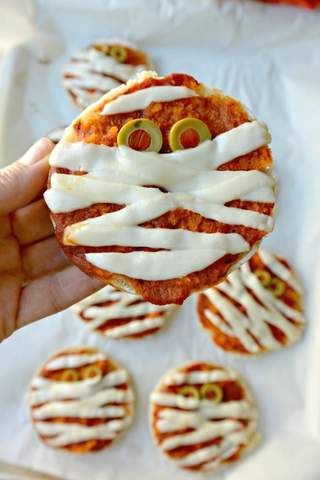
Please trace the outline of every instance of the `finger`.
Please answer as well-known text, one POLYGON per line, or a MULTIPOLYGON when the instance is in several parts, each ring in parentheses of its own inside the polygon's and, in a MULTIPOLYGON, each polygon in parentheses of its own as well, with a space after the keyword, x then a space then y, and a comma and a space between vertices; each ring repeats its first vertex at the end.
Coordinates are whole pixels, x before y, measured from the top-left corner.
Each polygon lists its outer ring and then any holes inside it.
POLYGON ((64 254, 55 237, 53 236, 29 246, 22 248, 22 259, 23 269, 28 279, 33 279, 64 268, 70 263, 64 254))
POLYGON ((21 159, 5 168, 0 170, 0 215, 6 214, 26 205, 35 199, 46 183, 49 167, 47 159, 45 157, 50 153, 53 148, 53 144, 49 139, 43 138, 33 145, 21 159))
POLYGON ((70 266, 60 272, 34 280, 30 284, 23 288, 20 299, 20 308, 17 319, 17 326, 20 327, 26 324, 44 317, 58 312, 70 306, 103 287, 103 283, 95 279, 90 278, 75 266, 70 266))
POLYGON ((0 239, 0 273, 4 272, 15 271, 19 271, 21 268, 20 250, 18 242, 13 236, 11 236, 5 239, 0 239))
POLYGON ((2 274, 0 278, 0 341, 7 337, 14 331, 16 327, 17 307, 19 303, 19 298, 23 280, 21 276, 17 275, 6 274, 2 274))
POLYGON ((3 216, 1 217, 0 218, 0 238, 5 238, 9 236, 11 232, 11 228, 10 221, 8 216, 3 216))
POLYGON ((54 229, 49 215, 49 211, 43 199, 41 199, 15 211, 12 215, 12 227, 14 234, 19 241, 21 245, 26 245, 48 237, 53 234, 54 229))

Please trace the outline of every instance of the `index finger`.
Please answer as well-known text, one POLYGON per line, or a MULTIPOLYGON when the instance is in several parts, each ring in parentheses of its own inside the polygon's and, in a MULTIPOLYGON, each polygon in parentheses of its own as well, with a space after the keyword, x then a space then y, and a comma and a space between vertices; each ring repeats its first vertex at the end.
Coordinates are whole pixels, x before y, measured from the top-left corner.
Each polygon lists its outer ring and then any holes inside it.
POLYGON ((43 138, 33 145, 21 159, 6 167, 0 170, 0 215, 4 215, 14 211, 28 204, 36 198, 43 188, 47 180, 49 168, 48 162, 46 158, 52 150, 54 146, 50 139, 43 138))

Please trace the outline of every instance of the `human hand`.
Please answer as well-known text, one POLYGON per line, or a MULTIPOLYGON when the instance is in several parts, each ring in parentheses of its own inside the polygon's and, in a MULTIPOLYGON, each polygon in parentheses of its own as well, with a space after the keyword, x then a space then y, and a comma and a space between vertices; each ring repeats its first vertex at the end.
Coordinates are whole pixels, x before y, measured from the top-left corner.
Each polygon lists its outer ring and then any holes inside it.
POLYGON ((49 167, 47 157, 54 146, 50 140, 43 138, 31 147, 21 159, 0 171, 0 341, 8 336, 16 329, 36 320, 64 309, 103 286, 100 282, 87 276, 76 267, 69 264, 53 234, 53 229, 48 210, 42 196, 47 180, 49 167))

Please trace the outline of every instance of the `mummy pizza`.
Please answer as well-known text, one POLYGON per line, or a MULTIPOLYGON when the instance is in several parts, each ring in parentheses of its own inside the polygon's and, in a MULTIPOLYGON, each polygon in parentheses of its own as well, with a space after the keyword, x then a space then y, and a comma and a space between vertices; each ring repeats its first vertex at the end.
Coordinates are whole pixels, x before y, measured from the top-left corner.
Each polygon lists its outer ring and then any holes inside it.
POLYGON ((176 308, 172 305, 160 306, 145 302, 142 298, 113 288, 110 284, 74 306, 74 310, 78 317, 83 320, 90 330, 98 332, 111 339, 137 339, 152 335, 158 332, 165 327, 176 308))
POLYGON ((65 126, 63 127, 59 127, 48 132, 46 136, 55 144, 57 144, 62 138, 64 134, 66 128, 65 126))
POLYGON ((73 55, 63 71, 63 85, 67 92, 73 104, 78 108, 83 109, 100 98, 104 94, 124 83, 138 73, 149 68, 151 64, 146 54, 139 50, 132 44, 122 40, 112 39, 98 39, 96 42, 81 50, 73 55))
POLYGON ((211 336, 216 345, 229 352, 248 355, 255 355, 279 349, 293 344, 301 337, 305 322, 302 312, 302 289, 297 276, 286 260, 265 250, 259 250, 250 260, 228 276, 226 281, 213 288, 207 290, 198 296, 198 311, 200 323, 211 336))
POLYGON ((202 290, 223 280, 230 270, 255 249, 263 237, 273 228, 274 182, 268 170, 272 162, 271 152, 267 146, 270 138, 266 125, 251 118, 239 102, 216 90, 210 90, 186 74, 174 74, 161 78, 152 72, 145 72, 136 79, 112 91, 82 113, 70 126, 50 157, 51 176, 45 198, 51 212, 57 238, 68 257, 85 272, 130 293, 134 293, 155 304, 182 303, 193 291, 202 290))
POLYGON ((151 395, 151 406, 150 415, 151 427, 156 444, 165 455, 179 467, 189 470, 199 472, 214 471, 239 459, 246 452, 256 446, 260 439, 257 427, 258 412, 253 402, 250 392, 234 370, 202 362, 186 365, 172 370, 163 377, 151 395))
POLYGON ((65 349, 52 356, 32 379, 28 396, 33 424, 42 441, 51 447, 58 448, 75 453, 85 453, 100 450, 110 446, 127 428, 131 423, 133 412, 133 394, 127 372, 113 360, 106 358, 104 354, 90 348, 79 347, 65 349))

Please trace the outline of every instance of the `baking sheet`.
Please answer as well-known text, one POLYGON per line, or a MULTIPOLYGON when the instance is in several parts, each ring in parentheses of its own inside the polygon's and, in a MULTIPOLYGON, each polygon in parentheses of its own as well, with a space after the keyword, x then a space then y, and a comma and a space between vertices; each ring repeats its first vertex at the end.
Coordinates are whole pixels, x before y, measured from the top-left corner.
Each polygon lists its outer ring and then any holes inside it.
POLYGON ((267 122, 273 135, 273 148, 279 185, 279 205, 275 230, 263 245, 283 255, 293 262, 302 278, 306 292, 307 331, 303 340, 293 348, 256 359, 239 359, 215 349, 207 336, 197 325, 194 296, 187 300, 168 330, 152 339, 136 342, 109 342, 88 332, 69 310, 22 329, 0 345, 0 460, 40 470, 70 480, 82 480, 188 479, 196 476, 178 470, 163 458, 152 442, 148 425, 148 395, 162 374, 173 366, 196 358, 234 366, 247 378, 261 411, 261 424, 264 440, 259 449, 237 465, 214 476, 218 480, 318 480, 320 476, 320 348, 320 301, 318 293, 320 288, 319 241, 320 171, 319 114, 320 96, 320 12, 310 12, 288 7, 277 7, 244 0, 161 0, 67 0, 25 0, 2 0, 0 6, 1 19, 0 46, 6 49, 0 65, 0 159, 2 167, 16 159, 32 142, 52 129, 71 120, 77 112, 69 104, 60 84, 60 72, 71 52, 98 36, 123 36, 141 45, 151 55, 160 74, 181 71, 191 73, 200 80, 218 87, 242 100, 259 118, 267 122), (80 343, 96 346, 127 366, 132 374, 137 394, 137 410, 134 424, 122 441, 109 450, 84 456, 74 456, 45 447, 38 440, 29 421, 24 393, 35 369, 55 350, 80 343))

